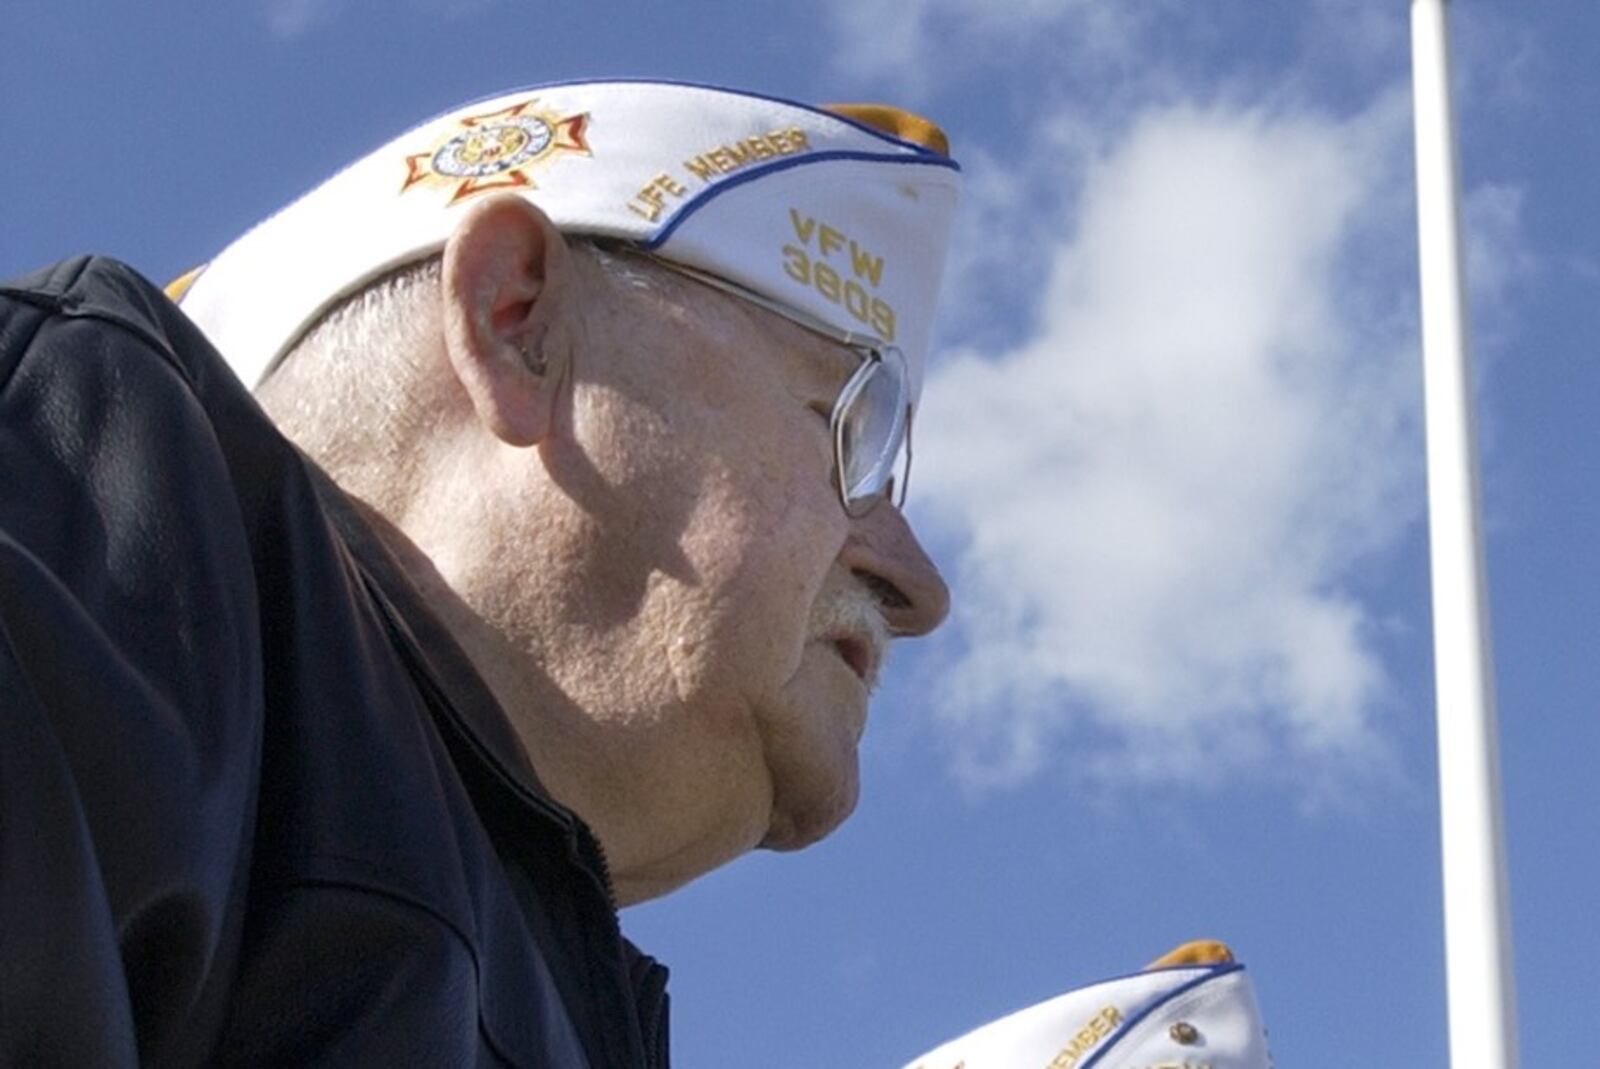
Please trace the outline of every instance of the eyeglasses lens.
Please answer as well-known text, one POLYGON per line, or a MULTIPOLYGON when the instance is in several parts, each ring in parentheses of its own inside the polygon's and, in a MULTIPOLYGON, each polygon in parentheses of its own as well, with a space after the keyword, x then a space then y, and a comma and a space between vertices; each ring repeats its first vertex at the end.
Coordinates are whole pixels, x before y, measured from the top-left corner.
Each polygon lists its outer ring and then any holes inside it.
POLYGON ((904 359, 897 350, 891 349, 863 367, 864 382, 846 401, 837 426, 838 440, 846 500, 853 505, 876 498, 899 477, 903 482, 904 474, 896 470, 902 455, 907 423, 907 386, 904 359))

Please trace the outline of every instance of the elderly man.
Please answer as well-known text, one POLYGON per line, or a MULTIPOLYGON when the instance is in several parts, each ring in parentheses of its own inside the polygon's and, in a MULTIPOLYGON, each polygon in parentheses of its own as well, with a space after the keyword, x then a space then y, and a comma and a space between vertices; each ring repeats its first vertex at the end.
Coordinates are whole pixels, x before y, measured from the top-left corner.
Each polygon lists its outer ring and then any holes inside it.
POLYGON ((614 908, 666 892, 754 847, 797 848, 825 835, 852 810, 867 699, 891 637, 926 633, 945 615, 947 591, 900 514, 912 419, 958 175, 936 127, 893 108, 817 108, 705 87, 636 82, 571 84, 509 93, 432 119, 347 168, 174 285, 182 313, 120 265, 76 260, 0 290, 0 1054, 4 1064, 300 1064, 626 1066, 665 1063, 665 973, 620 938, 614 908), (211 349, 257 390, 270 422, 211 349))

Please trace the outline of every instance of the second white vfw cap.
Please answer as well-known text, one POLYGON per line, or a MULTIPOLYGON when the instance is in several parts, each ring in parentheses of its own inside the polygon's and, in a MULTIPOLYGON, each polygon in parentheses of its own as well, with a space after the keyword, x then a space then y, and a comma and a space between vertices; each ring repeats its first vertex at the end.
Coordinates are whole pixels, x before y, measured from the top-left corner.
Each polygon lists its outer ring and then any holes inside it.
POLYGON ((1149 968, 1139 973, 1081 988, 989 1023, 916 1059, 906 1069, 1213 1069, 1271 1069, 1272 1063, 1255 995, 1244 967, 1229 960, 1149 968))
POLYGON ((422 123, 360 159, 243 235, 205 266, 168 288, 246 383, 253 386, 328 308, 382 274, 440 251, 465 206, 484 194, 511 190, 537 204, 563 232, 612 237, 732 281, 839 327, 900 346, 911 369, 913 398, 919 395, 930 325, 959 185, 959 169, 946 153, 943 135, 928 121, 890 107, 848 106, 827 110, 760 95, 699 85, 644 81, 604 81, 529 87, 475 102, 422 123))

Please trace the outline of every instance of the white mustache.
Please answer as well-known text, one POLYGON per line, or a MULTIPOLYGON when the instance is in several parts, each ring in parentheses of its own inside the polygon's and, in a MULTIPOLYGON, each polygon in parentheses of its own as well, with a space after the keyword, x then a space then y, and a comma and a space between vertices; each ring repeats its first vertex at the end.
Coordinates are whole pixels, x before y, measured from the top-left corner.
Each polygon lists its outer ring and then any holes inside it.
POLYGON ((847 581, 823 592, 815 604, 811 616, 809 629, 810 639, 828 641, 849 640, 860 643, 867 651, 868 661, 865 682, 869 690, 875 687, 893 633, 883 615, 877 599, 856 583, 847 581))

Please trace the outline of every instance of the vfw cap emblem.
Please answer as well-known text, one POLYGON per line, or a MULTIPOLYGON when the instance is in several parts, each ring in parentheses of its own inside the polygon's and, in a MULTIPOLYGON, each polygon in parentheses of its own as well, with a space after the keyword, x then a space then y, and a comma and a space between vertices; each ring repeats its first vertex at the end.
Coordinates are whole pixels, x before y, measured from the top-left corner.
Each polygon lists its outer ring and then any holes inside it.
POLYGON ((549 110, 535 110, 536 97, 495 111, 461 118, 430 150, 406 156, 407 173, 401 193, 421 183, 455 185, 448 205, 482 192, 504 188, 537 188, 528 170, 560 155, 571 154, 587 156, 591 154, 584 135, 589 116, 585 113, 563 117, 549 110))

